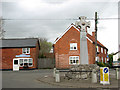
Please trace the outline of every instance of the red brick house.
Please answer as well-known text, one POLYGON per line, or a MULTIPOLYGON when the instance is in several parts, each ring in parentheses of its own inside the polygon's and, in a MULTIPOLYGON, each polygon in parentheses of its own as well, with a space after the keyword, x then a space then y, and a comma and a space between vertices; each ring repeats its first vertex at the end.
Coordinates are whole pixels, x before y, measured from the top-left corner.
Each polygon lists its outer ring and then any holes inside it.
POLYGON ((39 51, 40 47, 39 49, 39 43, 38 39, 34 38, 27 38, 23 39, 4 39, 0 41, 2 44, 0 46, 0 63, 2 63, 2 66, 1 64, 0 69, 4 70, 5 69, 13 69, 13 65, 17 62, 15 60, 18 60, 19 68, 22 69, 26 68, 27 69, 33 69, 37 68, 37 63, 39 51), (16 62, 14 64, 13 60, 14 61, 16 62))
MULTIPOLYGON (((76 25, 71 24, 67 29, 61 36, 56 39, 53 46, 54 46, 54 49, 56 68, 69 68, 69 66, 73 65, 80 64, 80 34, 79 29, 74 26, 76 25)), ((95 62, 95 34, 96 33, 92 32, 92 35, 91 35, 87 33, 87 37, 85 38, 87 38, 88 52, 89 64, 94 64, 95 62)), ((106 64, 107 60, 107 55, 108 49, 102 44, 98 41, 97 40, 97 44, 98 58, 97 56, 98 62, 105 62, 106 64)))

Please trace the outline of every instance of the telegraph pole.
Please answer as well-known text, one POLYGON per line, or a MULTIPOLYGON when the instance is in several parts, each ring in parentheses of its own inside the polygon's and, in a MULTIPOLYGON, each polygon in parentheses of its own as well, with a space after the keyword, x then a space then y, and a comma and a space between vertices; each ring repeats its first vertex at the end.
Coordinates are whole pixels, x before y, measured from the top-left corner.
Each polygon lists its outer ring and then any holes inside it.
POLYGON ((95 12, 95 62, 97 58, 97 22, 98 24, 97 20, 98 20, 97 16, 97 12, 95 12))
POLYGON ((0 19, 0 39, 3 39, 4 37, 5 32, 3 28, 3 22, 1 17, 0 19))

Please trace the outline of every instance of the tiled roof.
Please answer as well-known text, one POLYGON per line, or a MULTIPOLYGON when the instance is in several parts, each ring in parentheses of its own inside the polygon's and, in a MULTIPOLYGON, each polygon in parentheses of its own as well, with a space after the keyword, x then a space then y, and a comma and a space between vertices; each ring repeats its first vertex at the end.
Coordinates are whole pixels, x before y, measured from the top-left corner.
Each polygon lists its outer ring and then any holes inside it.
MULTIPOLYGON (((87 37, 93 41, 95 44, 95 38, 88 33, 87 32, 87 37)), ((106 47, 97 40, 97 44, 107 49, 106 47)))
POLYGON ((0 40, 0 48, 14 48, 27 47, 36 47, 36 44, 38 40, 37 38, 25 38, 21 39, 4 39, 0 40))
MULTIPOLYGON (((72 27, 73 27, 77 30, 79 31, 81 29, 78 28, 72 23, 66 30, 62 35, 55 40, 54 45, 67 31, 72 27)), ((95 38, 91 35, 88 33, 87 32, 87 36, 94 44, 95 42, 95 38)), ((101 46, 102 47, 108 49, 106 47, 97 40, 97 45, 101 46)))

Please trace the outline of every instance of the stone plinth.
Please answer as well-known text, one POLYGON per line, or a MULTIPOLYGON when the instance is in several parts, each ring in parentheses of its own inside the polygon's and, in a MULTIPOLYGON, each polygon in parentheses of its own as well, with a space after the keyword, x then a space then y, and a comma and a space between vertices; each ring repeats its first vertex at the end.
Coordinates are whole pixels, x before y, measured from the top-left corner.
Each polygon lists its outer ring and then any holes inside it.
POLYGON ((74 66, 71 66, 70 70, 71 72, 67 72, 65 75, 65 76, 67 79, 78 79, 79 80, 79 79, 88 79, 91 78, 91 73, 92 73, 93 69, 96 71, 96 73, 99 71, 99 66, 96 65, 96 64, 81 64, 81 65, 74 65, 74 66), (76 71, 80 71, 80 72, 76 72, 76 71), (84 71, 88 71, 88 72, 84 72, 84 71), (82 70, 83 72, 81 72, 82 70), (91 72, 89 72, 90 70, 91 72), (75 72, 74 72, 75 71, 75 72))

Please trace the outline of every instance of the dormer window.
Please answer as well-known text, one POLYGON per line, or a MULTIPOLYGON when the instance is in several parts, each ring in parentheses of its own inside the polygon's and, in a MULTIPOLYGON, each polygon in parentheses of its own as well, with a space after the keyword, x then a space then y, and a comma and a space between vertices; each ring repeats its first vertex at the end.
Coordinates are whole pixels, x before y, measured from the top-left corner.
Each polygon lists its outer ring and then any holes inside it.
POLYGON ((70 50, 77 50, 77 43, 70 43, 70 50))

